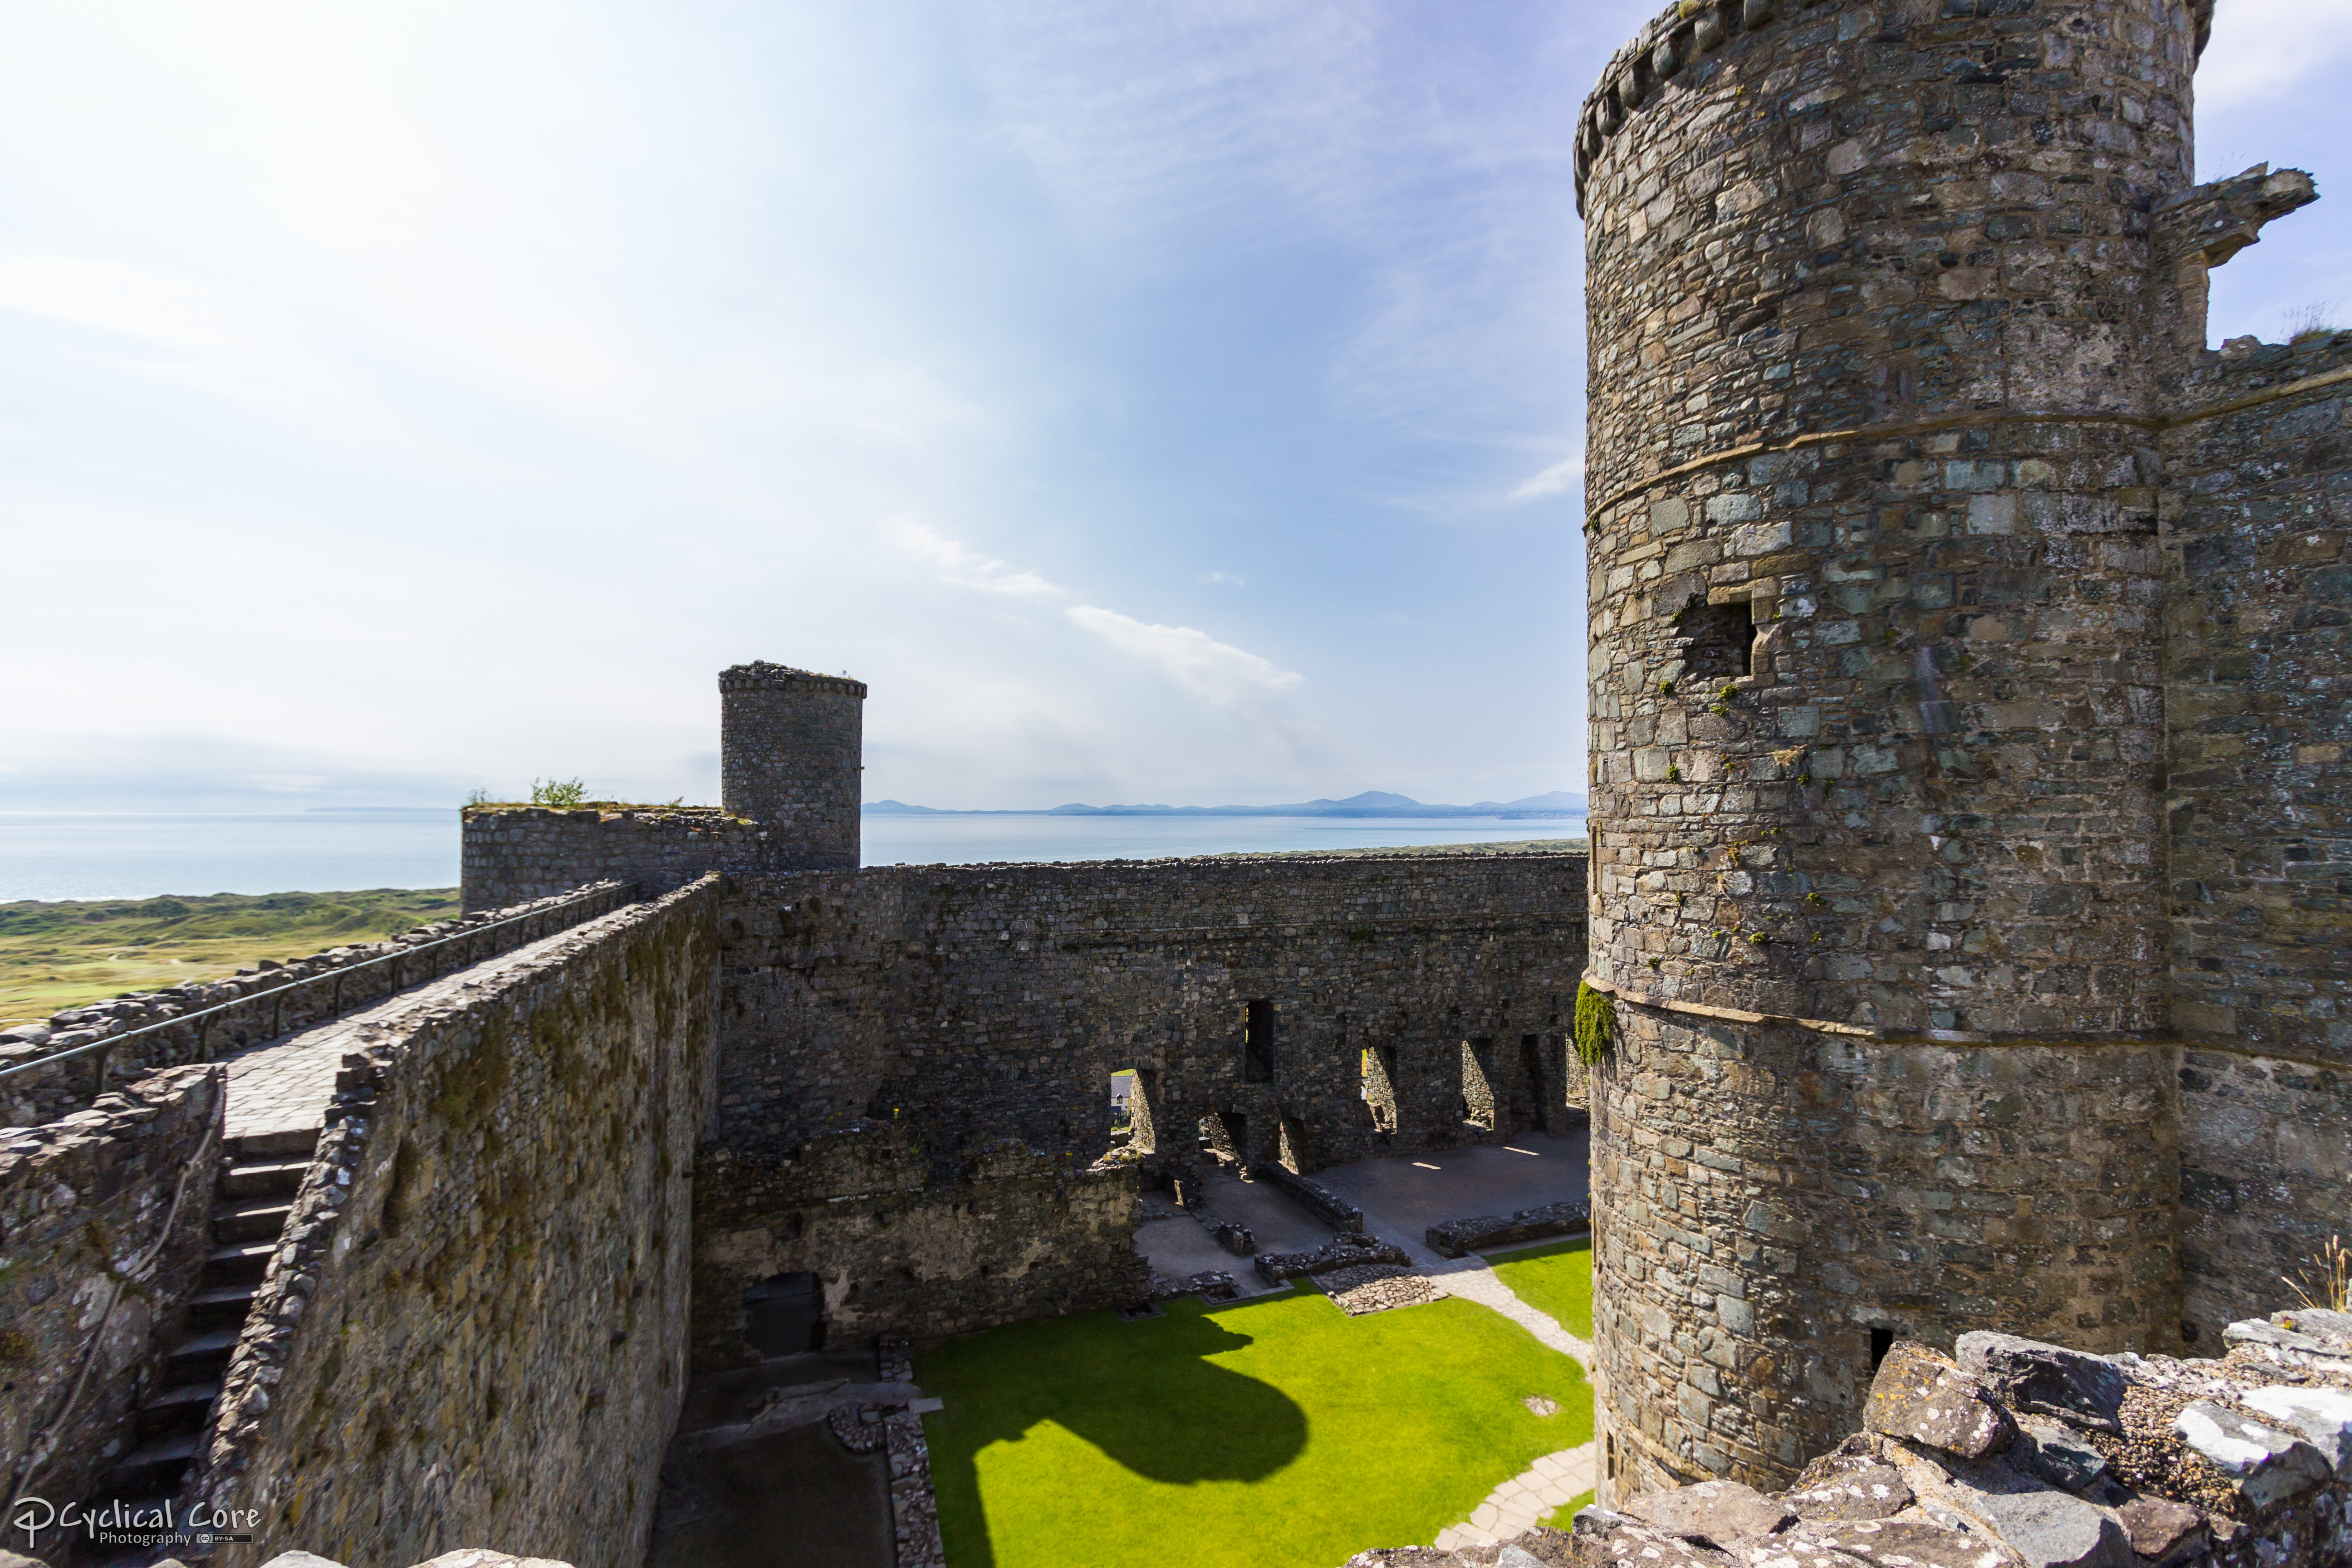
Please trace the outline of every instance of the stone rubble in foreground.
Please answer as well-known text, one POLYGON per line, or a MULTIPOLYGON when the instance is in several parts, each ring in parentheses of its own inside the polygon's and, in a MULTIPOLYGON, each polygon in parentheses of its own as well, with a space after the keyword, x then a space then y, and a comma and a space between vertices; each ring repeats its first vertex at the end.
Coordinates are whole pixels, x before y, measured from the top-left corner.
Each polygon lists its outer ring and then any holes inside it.
POLYGON ((1951 1357, 1908 1341, 1893 1346, 1871 1384, 1860 1432, 1810 1464, 1790 1489, 1771 1495, 1723 1479, 1648 1494, 1616 1509, 1585 1507, 1566 1531, 1538 1526, 1507 1542, 1447 1551, 1421 1547, 1365 1551, 1344 1568, 2336 1568, 2352 1563, 2352 1313, 2309 1310, 2231 1323, 2221 1361, 2091 1354, 2004 1334, 1964 1334, 1951 1357))

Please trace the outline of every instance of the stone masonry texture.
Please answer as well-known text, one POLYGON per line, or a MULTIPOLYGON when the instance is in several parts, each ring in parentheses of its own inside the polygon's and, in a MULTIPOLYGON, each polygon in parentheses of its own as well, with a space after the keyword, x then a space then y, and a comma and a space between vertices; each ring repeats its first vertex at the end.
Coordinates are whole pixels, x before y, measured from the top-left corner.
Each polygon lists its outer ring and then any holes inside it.
POLYGON ((2263 169, 2199 186, 2190 169, 2190 82, 2210 7, 2133 0, 2059 8, 1937 0, 1749 0, 1671 8, 1617 56, 1585 107, 1576 155, 1589 261, 1592 984, 1615 998, 1618 1052, 1593 1087, 1597 1326, 1608 1498, 1717 1476, 1769 1485, 1855 1422, 1853 1402, 1889 1332, 1935 1344, 2000 1321, 2105 1349, 2165 1350, 2256 1308, 2337 1219, 2352 1149, 2344 1057, 2343 668, 2346 351, 2336 342, 2205 350, 2205 273, 2315 195, 2307 174, 2263 169))
POLYGON ((2346 689, 2352 649, 2352 334, 2289 346, 2232 342, 2187 379, 2185 400, 2226 411, 2166 431, 2168 839, 2173 1020, 2186 1045, 2181 1066, 2185 1315, 2207 1346, 2223 1324, 2258 1311, 2329 1236, 2344 1231, 2352 1176, 2352 703, 2346 689))
MULTIPOLYGON (((1697 1482, 1717 1499, 1879 1468, 2039 1562, 2291 1566, 2343 1548, 2347 1436, 2336 1421, 2352 1319, 2259 1313, 2342 1221, 2352 1150, 2352 835, 2347 835, 2352 334, 2206 349, 2208 273, 2317 195, 2309 174, 2264 167, 2195 183, 2189 80, 2212 18, 2204 0, 1684 0, 1617 54, 1579 118, 1574 166, 1589 258, 1591 853, 858 868, 862 683, 761 662, 722 672, 722 805, 468 809, 464 902, 474 913, 603 881, 642 902, 353 1030, 335 1105, 227 1373, 195 1484, 211 1503, 260 1507, 272 1531, 227 1568, 288 1542, 388 1562, 489 1538, 587 1564, 635 1560, 686 1373, 761 1355, 748 1300, 815 1299, 829 1348, 930 1338, 1164 1293, 1131 1247, 1140 1191, 1217 1160, 1298 1180, 1327 1165, 1591 1123, 1601 1501, 1697 1482), (2090 1436, 2004 1414, 1959 1458, 2041 1478, 2028 1486, 1924 1458, 1956 1412, 1998 1405, 1968 1368, 1996 1329, 2111 1355, 2132 1391, 2090 1436), (1589 1073, 1568 1047, 1582 975, 1611 1021, 1589 1073), (1132 1070, 1131 1130, 1111 1125, 1110 1078, 1132 1070)), ((197 1246, 166 1184, 210 1181, 222 1089, 205 1067, 173 1068, 0 1145, 0 1354, 13 1474, 109 1438, 146 1383, 197 1246)), ((1476 1562, 1723 1555, 1614 1512, 1476 1562)), ((173 1014, 186 998, 124 999, 0 1044, 15 1060, 173 1014)), ((235 1039, 298 1023, 268 974, 239 978, 235 1039)), ((14 1114, 57 1118, 68 1087, 28 1079, 14 1114)), ((1814 1545, 1871 1562, 1875 1516, 1814 1545)))
POLYGON ((721 671, 721 804, 727 810, 764 824, 775 833, 782 852, 770 870, 855 869, 860 863, 862 787, 862 715, 866 689, 863 682, 757 661, 721 671))
POLYGON ((1136 1183, 1197 1155, 1203 1120, 1244 1164, 1295 1171, 1568 1123, 1571 1090, 1565 1020, 1582 951, 1583 857, 1561 854, 903 868, 729 879, 724 910, 719 1121, 697 1184, 697 1356, 706 1365, 742 1361, 742 1293, 772 1272, 816 1271, 840 1332, 925 1337, 1142 1296, 1130 1243, 1136 1183), (1136 1131, 1123 1162, 1114 1158, 1108 1080, 1137 1070, 1136 1131), (1265 1032, 1254 1057, 1247 1036, 1254 1010, 1265 1032))
POLYGON ((649 1532, 657 1468, 684 1394, 692 1161, 709 1103, 718 894, 715 879, 595 921, 460 1004, 420 1005, 413 1017, 380 1020, 346 1059, 339 1119, 322 1140, 229 1367, 194 1488, 215 1509, 259 1508, 257 1541, 220 1549, 221 1568, 260 1563, 290 1545, 362 1562, 415 1561, 469 1542, 495 1540, 583 1564, 636 1562, 649 1532))
POLYGON ((149 1076, 58 1121, 0 1135, 0 1448, 10 1496, 87 1497, 107 1466, 136 1446, 131 1416, 160 1370, 160 1353, 193 1288, 207 1247, 214 1179, 222 1153, 223 1068, 183 1065, 149 1076))

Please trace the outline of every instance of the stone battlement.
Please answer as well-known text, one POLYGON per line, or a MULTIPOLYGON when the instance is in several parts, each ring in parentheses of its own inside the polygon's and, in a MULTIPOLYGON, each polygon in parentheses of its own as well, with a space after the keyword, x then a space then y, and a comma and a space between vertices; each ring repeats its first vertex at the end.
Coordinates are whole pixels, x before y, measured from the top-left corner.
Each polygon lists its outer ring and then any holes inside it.
MULTIPOLYGON (((1633 114, 1654 102, 1685 72, 1702 68, 1710 57, 1744 37, 1773 26, 1798 27, 1838 14, 1841 8, 1820 0, 1676 0, 1616 51, 1585 100, 1575 141, 1574 185, 1577 211, 1584 216, 1588 173, 1607 142, 1633 114)), ((1855 8, 1830 35, 1842 45, 1875 34, 1876 12, 1855 8)), ((2215 0, 2191 0, 2195 54, 2200 55, 2210 36, 2215 0)), ((1956 15, 1947 8, 1944 20, 1956 15)))
POLYGON ((830 675, 765 661, 754 661, 723 669, 718 678, 722 693, 770 689, 790 689, 850 697, 862 701, 868 694, 866 684, 845 676, 830 675))

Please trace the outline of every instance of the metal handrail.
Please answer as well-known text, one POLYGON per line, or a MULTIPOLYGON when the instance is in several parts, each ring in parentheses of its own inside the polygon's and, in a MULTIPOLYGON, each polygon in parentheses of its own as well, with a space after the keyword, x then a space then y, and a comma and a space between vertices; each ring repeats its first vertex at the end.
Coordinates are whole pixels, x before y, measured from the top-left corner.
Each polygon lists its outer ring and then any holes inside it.
MULTIPOLYGON (((415 944, 252 994, 236 998, 15 1065, 0 1068, 0 1078, 49 1067, 92 1052, 100 1055, 94 1079, 99 1093, 103 1091, 106 1059, 116 1049, 139 1037, 204 1020, 270 994, 281 1004, 285 995, 309 985, 331 983, 339 988, 344 977, 361 969, 389 963, 394 964, 415 954, 476 938, 487 932, 520 922, 545 918, 570 907, 628 891, 625 885, 615 884, 522 914, 486 922, 446 936, 415 944)), ((396 966, 391 992, 395 994, 401 988, 396 966)))

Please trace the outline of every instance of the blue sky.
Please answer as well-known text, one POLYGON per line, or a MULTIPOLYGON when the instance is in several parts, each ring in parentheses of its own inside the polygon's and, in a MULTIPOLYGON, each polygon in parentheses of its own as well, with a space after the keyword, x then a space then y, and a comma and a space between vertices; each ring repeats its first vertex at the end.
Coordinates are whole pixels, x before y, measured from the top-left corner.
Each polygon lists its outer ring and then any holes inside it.
MULTIPOLYGON (((0 526, 7 562, 0 810, 435 804, 577 773, 600 795, 715 798, 716 669, 760 657, 867 679, 867 794, 944 805, 1262 802, 1377 787, 1453 802, 1582 787, 1580 249, 1570 184, 1569 129, 1601 64, 1654 7, 1479 0, 1137 4, 470 5, 50 5, 0 3, 0 526)), ((2340 90, 2352 1, 2225 0, 2200 79, 2200 175, 2292 163, 2342 195, 2285 222, 2216 276, 2214 335, 2279 335, 2301 308, 2352 316, 2352 112, 2340 90)))

